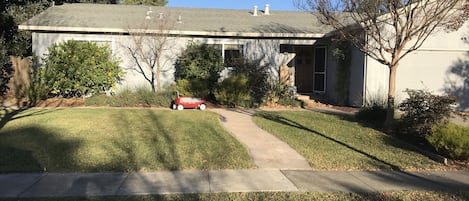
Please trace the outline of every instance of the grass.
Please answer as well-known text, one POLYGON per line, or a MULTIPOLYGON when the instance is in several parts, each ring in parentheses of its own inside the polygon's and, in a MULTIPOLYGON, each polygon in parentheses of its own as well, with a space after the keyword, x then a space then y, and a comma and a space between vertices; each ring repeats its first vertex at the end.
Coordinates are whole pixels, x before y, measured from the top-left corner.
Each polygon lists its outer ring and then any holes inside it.
POLYGON ((257 125, 276 136, 287 143, 305 157, 314 169, 325 170, 365 170, 388 169, 398 170, 445 169, 446 167, 435 162, 415 151, 411 145, 373 129, 365 127, 356 122, 344 119, 343 117, 307 111, 282 111, 280 112, 263 112, 259 113, 254 117, 254 121, 257 125))
POLYGON ((285 200, 298 201, 309 200, 332 201, 352 200, 389 201, 405 201, 410 200, 414 201, 441 200, 464 201, 469 197, 469 191, 455 192, 438 192, 416 191, 404 191, 402 192, 368 193, 327 193, 283 192, 242 193, 222 193, 200 194, 170 195, 137 196, 107 197, 70 198, 25 198, 21 199, 17 198, 7 199, 0 199, 4 201, 88 201, 109 201, 113 200, 120 201, 179 201, 177 200, 191 201, 220 200, 218 201, 249 200, 285 200))
POLYGON ((0 172, 36 172, 40 171, 55 172, 92 172, 115 171, 143 171, 189 169, 218 169, 249 168, 254 167, 245 148, 220 126, 217 114, 193 110, 178 111, 162 110, 135 109, 33 109, 16 114, 12 113, 3 113, 0 128, 0 172))

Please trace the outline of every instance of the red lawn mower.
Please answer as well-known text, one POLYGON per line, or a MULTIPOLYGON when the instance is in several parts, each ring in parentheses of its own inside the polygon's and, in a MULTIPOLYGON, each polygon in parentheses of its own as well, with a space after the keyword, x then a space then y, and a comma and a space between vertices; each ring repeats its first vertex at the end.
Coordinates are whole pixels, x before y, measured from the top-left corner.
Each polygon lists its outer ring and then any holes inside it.
POLYGON ((206 103, 205 105, 206 100, 202 98, 192 97, 179 96, 179 93, 175 93, 177 94, 176 98, 173 102, 172 105, 172 109, 176 110, 183 110, 186 108, 192 108, 196 109, 205 110, 206 108, 206 103))

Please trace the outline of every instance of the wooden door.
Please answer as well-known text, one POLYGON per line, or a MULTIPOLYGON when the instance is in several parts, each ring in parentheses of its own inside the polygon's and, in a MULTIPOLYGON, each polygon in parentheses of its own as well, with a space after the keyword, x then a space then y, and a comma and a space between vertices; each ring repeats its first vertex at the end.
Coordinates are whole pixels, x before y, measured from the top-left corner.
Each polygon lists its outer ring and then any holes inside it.
POLYGON ((295 49, 296 54, 295 61, 295 84, 299 93, 312 93, 313 91, 313 48, 310 46, 296 46, 295 49))

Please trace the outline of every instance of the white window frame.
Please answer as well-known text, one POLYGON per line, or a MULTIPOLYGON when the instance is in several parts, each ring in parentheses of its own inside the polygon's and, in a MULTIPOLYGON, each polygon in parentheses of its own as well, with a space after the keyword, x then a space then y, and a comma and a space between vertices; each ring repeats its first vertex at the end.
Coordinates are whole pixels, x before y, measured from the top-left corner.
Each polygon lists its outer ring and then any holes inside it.
POLYGON ((318 47, 314 47, 314 55, 313 81, 313 92, 316 93, 326 93, 327 85, 327 70, 328 64, 327 60, 328 56, 328 50, 326 46, 316 46, 318 47), (324 56, 324 72, 317 72, 316 69, 316 64, 317 60, 316 55, 316 51, 319 49, 323 49, 325 53, 324 56), (321 75, 324 77, 323 90, 316 90, 316 75, 321 75))
MULTIPOLYGON (((244 56, 244 46, 245 46, 244 44, 234 43, 223 43, 221 44, 222 46, 222 52, 223 64, 225 65, 225 56, 226 58, 225 51, 225 46, 229 45, 233 45, 240 46, 240 47, 239 51, 241 52, 241 56, 244 56)), ((225 68, 231 69, 234 67, 232 66, 224 66, 226 67, 225 68)))

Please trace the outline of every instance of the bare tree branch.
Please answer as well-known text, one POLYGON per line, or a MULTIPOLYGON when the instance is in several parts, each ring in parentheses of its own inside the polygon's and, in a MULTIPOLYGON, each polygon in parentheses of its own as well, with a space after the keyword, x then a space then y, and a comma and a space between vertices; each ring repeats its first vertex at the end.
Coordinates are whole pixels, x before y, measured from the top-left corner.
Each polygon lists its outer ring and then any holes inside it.
POLYGON ((163 57, 166 52, 174 42, 173 36, 169 32, 173 30, 177 20, 171 17, 171 15, 162 13, 158 13, 159 16, 151 16, 152 11, 149 10, 145 19, 143 19, 141 24, 129 26, 128 32, 130 36, 131 44, 127 44, 126 47, 133 60, 134 66, 129 67, 143 76, 143 77, 151 86, 153 92, 161 89, 161 80, 160 78, 162 73, 167 71, 166 62, 163 61, 168 59, 163 57))
POLYGON ((382 64, 388 66, 390 72, 389 76, 388 109, 394 104, 396 71, 401 60, 412 52, 418 50, 433 33, 441 29, 452 31, 459 29, 462 25, 469 17, 469 0, 337 0, 333 1, 329 0, 305 0, 308 9, 324 24, 330 26, 335 30, 334 34, 348 40, 365 54, 382 64))

